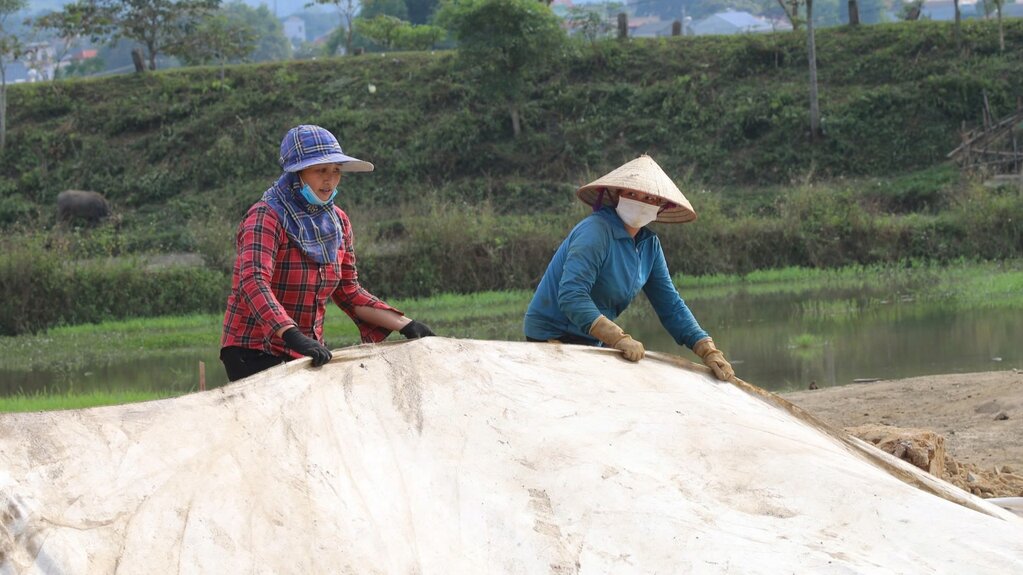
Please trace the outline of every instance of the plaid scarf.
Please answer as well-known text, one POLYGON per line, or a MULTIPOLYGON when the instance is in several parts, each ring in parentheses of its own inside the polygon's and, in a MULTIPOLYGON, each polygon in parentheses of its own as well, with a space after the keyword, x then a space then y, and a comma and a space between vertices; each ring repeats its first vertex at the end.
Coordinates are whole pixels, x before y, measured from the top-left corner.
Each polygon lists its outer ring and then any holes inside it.
POLYGON ((301 194, 302 184, 296 173, 285 172, 272 187, 265 192, 262 198, 278 215, 281 219, 288 237, 311 259, 321 264, 336 262, 342 238, 342 225, 337 215, 332 201, 322 206, 310 204, 301 194))

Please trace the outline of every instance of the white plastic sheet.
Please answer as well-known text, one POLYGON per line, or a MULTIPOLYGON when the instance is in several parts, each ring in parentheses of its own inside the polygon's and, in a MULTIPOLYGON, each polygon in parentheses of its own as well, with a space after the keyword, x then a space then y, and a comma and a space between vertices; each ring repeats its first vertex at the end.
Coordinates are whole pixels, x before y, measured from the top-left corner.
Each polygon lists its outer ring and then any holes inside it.
POLYGON ((427 338, 420 340, 338 350, 332 363, 315 370, 303 359, 224 388, 165 401, 86 410, 0 416, 0 573, 52 574, 255 573, 392 573, 396 574, 679 573, 1023 573, 1023 520, 827 427, 756 387, 718 382, 684 360, 657 354, 632 365, 613 351, 571 346, 427 338))

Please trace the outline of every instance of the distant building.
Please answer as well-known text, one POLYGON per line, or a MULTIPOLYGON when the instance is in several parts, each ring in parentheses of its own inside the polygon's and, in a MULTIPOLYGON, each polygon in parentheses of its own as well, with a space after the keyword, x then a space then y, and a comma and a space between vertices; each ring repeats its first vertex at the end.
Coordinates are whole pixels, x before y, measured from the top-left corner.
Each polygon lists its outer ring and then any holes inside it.
POLYGON ((93 48, 88 49, 83 49, 76 52, 71 55, 71 59, 75 61, 81 61, 88 60, 94 58, 98 56, 98 50, 93 48))
POLYGON ((735 11, 729 10, 714 14, 692 24, 691 30, 694 35, 727 35, 749 33, 763 33, 786 30, 791 30, 791 24, 775 22, 756 16, 744 11, 735 11))
POLYGON ((298 46, 304 43, 308 40, 305 21, 301 16, 293 15, 283 20, 282 24, 284 36, 291 42, 293 46, 298 46))
POLYGON ((17 60, 8 62, 5 77, 6 81, 13 83, 24 82, 35 82, 53 79, 57 65, 56 58, 56 48, 48 42, 35 42, 24 45, 25 53, 17 60))
POLYGON ((635 37, 658 37, 671 36, 673 22, 668 20, 659 20, 652 20, 642 21, 634 25, 630 20, 630 36, 635 37))

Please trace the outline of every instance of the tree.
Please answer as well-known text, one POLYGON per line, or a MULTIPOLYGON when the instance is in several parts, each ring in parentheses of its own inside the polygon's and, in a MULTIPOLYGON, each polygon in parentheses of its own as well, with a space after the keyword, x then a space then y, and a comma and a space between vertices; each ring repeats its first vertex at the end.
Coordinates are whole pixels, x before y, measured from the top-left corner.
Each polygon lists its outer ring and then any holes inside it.
POLYGON ((547 6, 535 0, 450 0, 443 4, 437 16, 437 22, 451 31, 459 43, 458 52, 459 61, 478 76, 484 93, 503 102, 508 108, 515 138, 521 133, 519 111, 531 76, 561 50, 565 42, 565 34, 558 19, 547 6))
POLYGON ((355 20, 355 27, 358 34, 387 49, 395 48, 405 50, 424 50, 430 48, 442 39, 446 34, 445 30, 437 26, 425 25, 413 25, 408 22, 392 16, 379 15, 373 18, 368 19, 361 16, 355 20))
POLYGON ((341 22, 344 29, 345 54, 351 54, 352 50, 353 28, 354 20, 360 8, 360 6, 357 0, 315 0, 315 3, 323 5, 331 4, 337 7, 341 22))
MULTIPOLYGON (((78 28, 72 27, 69 31, 96 38, 109 36, 112 42, 123 38, 133 40, 146 48, 149 70, 155 70, 157 57, 160 53, 171 53, 181 45, 187 35, 201 19, 219 6, 220 0, 79 0, 65 6, 63 13, 79 13, 78 28)), ((66 22, 77 22, 72 16, 67 16, 66 22)))
POLYGON ((389 16, 397 18, 401 20, 408 20, 408 8, 404 0, 362 0, 362 7, 359 13, 360 18, 371 19, 379 15, 389 16))
POLYGON ((443 28, 431 25, 408 25, 398 29, 394 42, 396 48, 404 50, 426 50, 433 47, 444 39, 447 33, 443 28))
POLYGON ((1003 13, 1002 11, 1004 0, 993 0, 997 11, 997 17, 999 36, 999 44, 1001 53, 1005 51, 1005 42, 1003 20, 1003 13))
POLYGON ((802 21, 799 15, 801 5, 804 0, 776 0, 778 5, 779 5, 792 26, 793 31, 798 31, 802 23, 802 21))
POLYGON ((805 0, 806 10, 807 38, 809 69, 809 96, 810 134, 811 140, 816 140, 821 133, 820 126, 820 116, 819 109, 816 59, 815 36, 813 17, 813 0, 805 0))
POLYGON ((181 44, 176 47, 172 53, 188 65, 198 65, 216 63, 221 66, 220 79, 224 79, 226 63, 233 61, 240 61, 252 53, 256 45, 256 34, 247 24, 229 18, 226 14, 221 13, 207 17, 186 35, 181 44))
POLYGON ((291 44, 284 34, 282 22, 264 4, 255 9, 239 1, 235 1, 222 7, 221 12, 227 17, 229 21, 248 26, 256 36, 255 46, 248 58, 255 62, 284 60, 291 57, 291 44))
POLYGON ((8 59, 15 60, 22 54, 24 46, 18 37, 8 31, 7 21, 9 17, 25 8, 28 0, 0 0, 0 153, 5 149, 6 139, 6 108, 7 104, 6 93, 6 75, 8 59))
MULTIPOLYGON (((853 0, 854 4, 847 1, 839 3, 839 22, 846 22, 852 26, 859 24, 875 24, 883 21, 885 12, 888 9, 885 4, 885 0, 853 0), (849 11, 855 10, 855 13, 849 11)), ((815 5, 816 23, 821 24, 821 20, 819 16, 820 10, 820 4, 815 5)))
POLYGON ((961 21, 960 0, 953 0, 955 21, 954 19, 953 36, 958 50, 961 49, 961 21))
POLYGON ((408 24, 396 17, 387 15, 378 15, 372 18, 359 17, 354 21, 355 28, 358 33, 368 39, 388 49, 392 48, 399 28, 408 24))
MULTIPOLYGON (((602 12, 589 6, 583 7, 572 6, 569 10, 565 19, 569 29, 592 44, 601 38, 609 37, 614 28, 602 12)), ((621 11, 621 5, 615 4, 614 14, 621 11)))
POLYGON ((429 23, 437 8, 438 4, 438 0, 405 0, 408 15, 408 19, 412 24, 421 25, 429 23))

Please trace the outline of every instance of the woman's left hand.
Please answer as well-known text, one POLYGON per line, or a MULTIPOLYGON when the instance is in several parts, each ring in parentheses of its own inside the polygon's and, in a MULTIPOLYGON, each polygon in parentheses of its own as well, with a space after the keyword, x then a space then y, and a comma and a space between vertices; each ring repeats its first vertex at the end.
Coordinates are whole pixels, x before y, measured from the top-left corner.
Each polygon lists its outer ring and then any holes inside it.
POLYGON ((702 358, 704 363, 713 370, 716 378, 723 381, 728 381, 734 377, 734 370, 729 362, 725 358, 721 351, 715 350, 702 358))
POLYGON ((399 332, 408 339, 416 339, 429 336, 434 336, 436 335, 427 325, 412 319, 408 324, 403 327, 399 332))
POLYGON ((731 380, 735 375, 734 370, 721 351, 717 349, 712 339, 708 337, 699 341, 693 346, 693 350, 702 360, 704 364, 712 369, 716 378, 723 381, 731 380))

